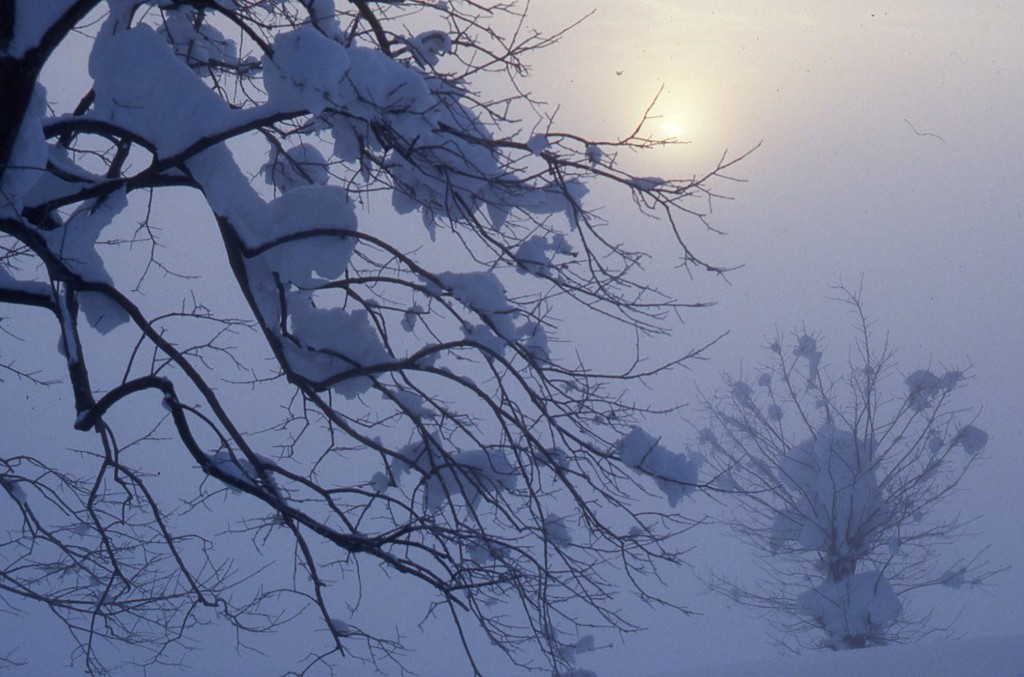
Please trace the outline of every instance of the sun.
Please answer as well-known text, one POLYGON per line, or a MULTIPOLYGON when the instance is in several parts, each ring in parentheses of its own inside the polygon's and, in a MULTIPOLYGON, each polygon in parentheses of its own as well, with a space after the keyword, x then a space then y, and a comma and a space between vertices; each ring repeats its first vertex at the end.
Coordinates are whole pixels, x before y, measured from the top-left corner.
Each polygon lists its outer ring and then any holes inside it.
POLYGON ((662 117, 660 125, 661 132, 666 138, 682 139, 688 130, 688 128, 681 116, 672 115, 662 117))
POLYGON ((707 124, 710 109, 716 106, 711 93, 714 89, 699 79, 688 79, 670 85, 666 83, 661 89, 652 109, 649 129, 651 133, 665 139, 670 139, 682 142, 693 142, 708 132, 707 124))

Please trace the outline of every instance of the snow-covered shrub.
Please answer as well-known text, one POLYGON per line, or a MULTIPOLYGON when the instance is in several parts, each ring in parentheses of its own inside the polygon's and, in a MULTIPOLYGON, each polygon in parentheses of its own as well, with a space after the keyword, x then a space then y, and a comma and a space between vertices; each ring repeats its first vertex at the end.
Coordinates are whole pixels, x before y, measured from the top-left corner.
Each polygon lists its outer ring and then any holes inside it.
POLYGON ((730 379, 725 393, 706 402, 711 424, 698 437, 719 488, 733 492, 739 503, 728 522, 736 535, 756 549, 763 578, 748 585, 711 576, 712 587, 738 602, 768 611, 779 623, 776 635, 783 644, 848 649, 909 640, 933 628, 929 614, 914 616, 904 601, 927 586, 977 585, 994 572, 979 556, 965 558, 942 550, 962 533, 961 523, 937 510, 977 458, 989 438, 955 400, 966 374, 953 369, 940 374, 922 368, 905 377, 897 376, 892 348, 875 346, 857 294, 842 290, 862 329, 851 355, 855 356, 838 378, 825 362, 819 339, 805 332, 794 333, 792 350, 781 349, 786 342, 781 336, 769 345, 770 358, 754 389, 739 379, 730 379))

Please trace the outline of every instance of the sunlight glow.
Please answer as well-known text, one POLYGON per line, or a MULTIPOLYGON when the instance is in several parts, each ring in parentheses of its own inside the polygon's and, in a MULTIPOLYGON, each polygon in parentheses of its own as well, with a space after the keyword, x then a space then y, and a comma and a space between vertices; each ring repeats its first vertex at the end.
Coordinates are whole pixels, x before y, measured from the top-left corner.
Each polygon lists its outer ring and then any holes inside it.
POLYGON ((684 123, 684 121, 681 117, 673 115, 666 115, 661 118, 660 123, 660 132, 666 137, 681 140, 685 140, 686 134, 690 133, 690 125, 684 123))
POLYGON ((714 131, 707 123, 716 117, 710 113, 720 103, 713 94, 714 89, 697 79, 691 78, 685 81, 667 84, 659 96, 651 112, 651 117, 646 127, 646 131, 653 136, 682 142, 706 144, 711 140, 706 137, 714 131))

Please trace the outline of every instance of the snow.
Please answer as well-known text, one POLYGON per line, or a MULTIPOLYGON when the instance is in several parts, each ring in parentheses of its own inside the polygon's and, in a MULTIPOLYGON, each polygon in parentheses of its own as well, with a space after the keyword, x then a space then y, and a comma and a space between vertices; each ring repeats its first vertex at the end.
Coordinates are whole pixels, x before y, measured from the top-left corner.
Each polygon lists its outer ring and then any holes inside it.
POLYGON ((543 454, 537 454, 535 457, 537 461, 558 471, 567 471, 570 467, 570 463, 568 455, 562 449, 553 448, 545 450, 543 454))
POLYGON ((470 560, 479 564, 485 564, 494 560, 505 556, 508 550, 507 547, 496 541, 482 540, 475 540, 471 539, 468 545, 465 547, 465 551, 470 560))
POLYGON ((341 619, 334 617, 330 617, 330 623, 331 627, 335 634, 340 637, 344 637, 350 635, 353 631, 350 625, 341 619))
POLYGON ((438 275, 438 282, 457 300, 485 320, 487 324, 482 324, 465 321, 462 331, 467 339, 499 355, 503 354, 508 341, 514 340, 519 332, 515 326, 513 309, 508 300, 503 286, 497 276, 487 270, 467 273, 444 272, 438 275))
POLYGON ((549 361, 550 355, 547 332, 543 326, 539 323, 530 321, 520 327, 521 344, 526 353, 536 361, 543 363, 549 361))
POLYGON ((644 474, 654 477, 657 486, 666 496, 671 507, 676 507, 682 498, 692 491, 698 480, 699 458, 690 458, 685 454, 673 452, 660 445, 657 439, 639 427, 635 427, 616 444, 620 461, 625 465, 644 474))
POLYGON ((281 153, 276 146, 271 151, 270 158, 262 169, 266 182, 282 193, 288 192, 294 188, 306 186, 313 184, 322 185, 326 184, 330 177, 327 162, 319 150, 310 144, 301 143, 281 153))
POLYGON ((101 334, 106 334, 129 321, 131 316, 114 300, 101 292, 79 292, 77 297, 81 309, 89 325, 101 334))
POLYGON ((324 34, 332 38, 342 39, 344 36, 335 14, 335 9, 334 0, 303 0, 303 3, 307 8, 313 21, 313 25, 324 34))
POLYGON ((888 510, 881 493, 873 464, 874 443, 858 439, 848 432, 824 423, 814 437, 792 447, 780 464, 783 481, 799 499, 798 510, 776 518, 772 536, 773 541, 796 540, 805 550, 823 550, 832 545, 844 549, 835 556, 855 559, 863 556, 862 548, 872 542, 872 533, 883 523, 888 510))
POLYGON ((833 677, 964 677, 968 675, 983 675, 987 677, 1024 677, 1024 635, 951 640, 879 647, 839 652, 825 651, 808 652, 798 656, 750 661, 648 676, 653 677, 677 677, 684 674, 703 677, 819 677, 826 675, 833 677))
POLYGON ((17 279, 10 275, 6 267, 0 267, 0 289, 13 290, 35 295, 52 296, 52 288, 48 284, 37 281, 27 281, 17 279))
POLYGON ((730 387, 730 391, 733 398, 738 405, 744 408, 750 408, 754 406, 752 398, 753 391, 750 385, 742 381, 734 381, 730 387))
POLYGON ((803 528, 804 519, 800 513, 791 507, 776 511, 771 528, 771 536, 769 542, 770 550, 773 555, 778 554, 783 550, 784 546, 790 542, 799 542, 803 528))
MULTIPOLYGON (((289 307, 290 330, 295 339, 283 343, 289 367, 303 377, 318 382, 342 377, 348 372, 364 367, 390 363, 393 359, 384 347, 366 309, 347 310, 340 308, 321 309, 300 298, 289 307)), ((342 378, 331 387, 335 392, 350 399, 367 391, 373 383, 368 376, 357 376, 353 378, 342 378)))
POLYGON ((435 410, 427 405, 427 401, 418 394, 395 387, 389 389, 386 395, 382 393, 382 398, 386 399, 393 398, 409 416, 415 417, 419 419, 427 420, 434 419, 438 413, 435 410))
POLYGON ((566 547, 572 544, 572 539, 571 534, 564 518, 556 513, 549 513, 544 517, 543 527, 546 538, 552 543, 560 547, 566 547))
POLYGON ((941 576, 942 585, 954 589, 959 589, 966 585, 969 586, 976 582, 967 579, 965 567, 959 567, 948 571, 941 576))
POLYGON ((191 175, 201 187, 205 198, 211 210, 216 214, 228 220, 243 243, 252 248, 257 247, 265 242, 270 229, 266 203, 253 188, 234 160, 232 153, 224 144, 217 144, 191 157, 186 164, 191 175))
MULTIPOLYGON (((389 154, 387 169, 394 179, 393 207, 401 214, 421 209, 426 226, 432 229, 435 217, 456 210, 463 217, 487 205, 492 224, 500 228, 512 206, 536 213, 569 212, 587 190, 577 181, 528 189, 518 185, 514 194, 498 182, 505 176, 489 131, 474 113, 460 103, 460 91, 376 50, 357 46, 345 47, 308 25, 276 37, 273 57, 264 57, 264 83, 272 111, 305 109, 322 117, 334 136, 334 154, 344 162, 356 162, 363 147, 374 149, 381 147, 369 123, 378 121, 410 145, 404 152, 389 154), (460 130, 460 135, 441 131, 443 127, 460 130), (566 201, 563 191, 568 192, 573 201, 566 201), (326 112, 327 107, 340 112, 326 112)), ((452 50, 451 37, 440 31, 426 31, 406 41, 420 65, 435 65, 439 56, 452 50)), ((532 152, 539 152, 549 143, 544 135, 535 135, 528 144, 532 152)))
POLYGON ((908 400, 913 409, 920 411, 931 406, 934 400, 955 388, 965 375, 960 371, 948 371, 940 377, 928 370, 922 369, 914 372, 905 379, 905 383, 908 389, 908 400))
MULTIPOLYGON (((254 485, 256 481, 256 471, 246 459, 236 458, 234 454, 224 449, 219 449, 212 456, 210 460, 215 467, 220 471, 233 479, 245 484, 254 485)), ((240 490, 236 487, 231 487, 233 493, 240 493, 240 490)))
POLYGON ((495 449, 474 449, 445 453, 436 441, 432 440, 430 444, 418 442, 407 445, 398 451, 399 459, 394 462, 392 468, 396 482, 414 469, 422 476, 423 504, 427 510, 434 511, 440 508, 444 502, 461 495, 469 506, 476 507, 486 494, 514 490, 518 483, 518 473, 502 451, 495 449))
POLYGON ((382 472, 375 472, 371 479, 370 484, 374 492, 381 494, 385 493, 390 486, 390 482, 386 474, 382 472))
POLYGON ((702 428, 698 434, 698 442, 702 444, 707 444, 713 447, 717 446, 719 443, 716 435, 712 429, 708 428, 702 428))
POLYGON ((130 30, 113 31, 110 19, 97 38, 89 62, 89 72, 94 81, 95 100, 93 110, 83 117, 117 125, 147 140, 156 147, 158 157, 170 157, 184 150, 198 139, 212 135, 226 126, 231 112, 226 103, 205 85, 175 54, 164 38, 148 25, 140 24, 130 30), (137 64, 146 64, 146 68, 139 68, 137 64))
POLYGON ((408 40, 408 44, 412 51, 415 59, 421 65, 437 66, 440 57, 451 52, 453 45, 451 37, 443 31, 431 30, 420 34, 408 40))
POLYGON ((22 505, 27 504, 27 497, 20 485, 19 480, 0 475, 0 489, 2 489, 15 501, 22 505))
POLYGON ((402 318, 401 325, 405 331, 410 332, 414 330, 420 315, 426 312, 422 306, 414 303, 412 307, 405 311, 402 318))
MULTIPOLYGON (((514 490, 518 483, 518 475, 515 468, 508 460, 504 453, 493 449, 485 450, 477 449, 475 450, 459 451, 452 455, 452 461, 462 471, 475 476, 476 480, 475 485, 483 484, 484 488, 496 490, 500 489, 508 491, 514 490)), ((474 505, 478 500, 475 492, 470 496, 464 488, 463 492, 474 505)))
MULTIPOLYGON (((83 202, 67 220, 63 228, 40 232, 50 251, 60 256, 69 269, 88 282, 112 284, 112 280, 105 267, 102 257, 96 250, 96 245, 100 240, 100 234, 128 204, 126 192, 123 188, 96 199, 83 202)), ((127 312, 111 298, 100 292, 90 292, 78 293, 78 301, 89 325, 104 335, 129 320, 127 312)))
MULTIPOLYGON (((429 132, 430 116, 425 117, 426 113, 435 107, 436 102, 422 74, 375 49, 360 47, 349 47, 346 52, 351 66, 342 83, 345 87, 343 101, 352 114, 370 120, 376 119, 385 114, 395 115, 392 123, 416 124, 423 132, 429 132)), ((311 61, 307 67, 316 67, 316 61, 311 61)), ((415 138, 415 134, 406 138, 415 138)))
MULTIPOLYGON (((864 571, 846 577, 839 581, 828 580, 815 588, 804 592, 797 599, 797 607, 832 637, 871 638, 883 633, 889 625, 898 618, 902 608, 895 592, 886 577, 878 571, 864 571)), ((846 646, 840 640, 838 649, 857 648, 846 646)))
MULTIPOLYGON (((267 204, 249 184, 226 146, 218 144, 188 160, 187 165, 194 178, 201 185, 212 210, 228 220, 244 244, 260 254, 246 260, 246 282, 266 326, 276 330, 284 319, 291 337, 281 339, 287 366, 297 374, 316 383, 336 379, 354 369, 392 361, 365 309, 318 308, 307 291, 321 281, 341 278, 355 249, 355 239, 343 236, 339 231, 354 231, 358 226, 354 208, 343 187, 317 184, 317 178, 323 178, 322 154, 300 143, 288 153, 291 159, 309 163, 308 178, 282 168, 289 161, 280 157, 268 163, 271 181, 284 193, 267 204), (281 307, 281 290, 286 291, 286 308, 281 307)), ((363 393, 373 384, 367 376, 337 380, 332 389, 350 399, 363 393)))
POLYGON ((811 382, 817 381, 818 369, 822 356, 822 352, 818 350, 817 343, 813 337, 807 334, 803 334, 797 338, 797 344, 792 353, 796 357, 808 360, 808 377, 811 382))
POLYGON ((973 425, 967 425, 958 432, 953 444, 959 444, 967 454, 974 455, 986 446, 989 438, 988 434, 983 430, 973 425))
POLYGON ((552 265, 552 260, 555 255, 574 255, 573 249, 563 234, 555 234, 550 237, 539 235, 535 235, 528 238, 517 248, 515 256, 518 271, 524 274, 528 273, 551 278, 556 272, 552 265))
POLYGON ((493 202, 489 202, 486 206, 488 217, 495 230, 500 230, 507 221, 510 211, 509 206, 493 202))
POLYGON ((196 10, 190 7, 175 6, 166 8, 164 12, 165 20, 159 29, 173 48, 178 57, 187 63, 189 67, 202 76, 213 76, 213 69, 208 64, 238 65, 242 62, 237 58, 238 48, 234 41, 227 38, 215 27, 205 20, 197 26, 196 10))
POLYGON ((588 192, 587 187, 580 181, 572 179, 559 184, 553 183, 546 185, 517 197, 513 203, 517 207, 534 214, 552 214, 563 212, 571 217, 576 205, 580 204, 583 198, 588 192))
POLYGON ((648 177, 638 177, 630 181, 631 185, 636 189, 640 191, 647 192, 654 190, 666 182, 663 178, 655 176, 650 176, 648 177))
MULTIPOLYGON (((373 50, 366 55, 368 66, 380 68, 383 76, 392 78, 391 87, 381 92, 379 82, 365 82, 362 72, 356 90, 366 90, 359 98, 377 103, 364 114, 370 119, 385 114, 389 125, 406 140, 413 142, 407 152, 390 155, 388 169, 395 181, 396 190, 408 198, 408 202, 397 202, 404 210, 420 206, 428 229, 432 228, 434 216, 452 213, 456 218, 474 214, 485 202, 489 207, 494 227, 501 227, 504 211, 519 198, 500 182, 507 175, 499 165, 499 158, 490 133, 477 116, 459 102, 462 92, 437 80, 425 80, 421 74, 394 62, 373 50), (442 126, 460 130, 461 134, 441 131, 442 126)), ((536 191, 526 190, 523 195, 531 195, 536 191)))
POLYGON ((595 640, 593 636, 588 634, 580 637, 575 644, 575 653, 577 654, 589 652, 595 650, 595 640))
POLYGON ((270 242, 276 243, 259 257, 278 274, 282 280, 302 288, 312 285, 316 275, 323 279, 337 279, 344 273, 355 247, 355 238, 331 234, 331 231, 349 231, 357 229, 357 220, 354 209, 346 191, 338 186, 305 186, 293 188, 270 203, 267 212, 267 231, 263 235, 264 241, 254 241, 253 245, 261 246, 270 242), (326 234, 313 236, 298 237, 310 231, 317 231, 326 234), (285 241, 279 239, 287 237, 295 238, 285 241))
POLYGON ((348 50, 337 42, 327 37, 308 23, 293 31, 277 34, 274 40, 273 57, 264 57, 263 62, 265 87, 271 101, 296 109, 302 108, 318 115, 329 106, 337 106, 349 98, 345 89, 345 77, 352 65, 348 50))
POLYGON ((364 123, 358 123, 354 120, 341 115, 329 116, 334 143, 333 152, 335 157, 341 161, 351 163, 356 161, 360 156, 362 148, 361 137, 368 137, 370 133, 369 127, 364 123), (362 129, 362 134, 358 133, 353 124, 358 124, 362 129))
POLYGON ((543 134, 535 134, 527 142, 527 148, 535 155, 540 155, 549 147, 549 141, 547 136, 543 134))

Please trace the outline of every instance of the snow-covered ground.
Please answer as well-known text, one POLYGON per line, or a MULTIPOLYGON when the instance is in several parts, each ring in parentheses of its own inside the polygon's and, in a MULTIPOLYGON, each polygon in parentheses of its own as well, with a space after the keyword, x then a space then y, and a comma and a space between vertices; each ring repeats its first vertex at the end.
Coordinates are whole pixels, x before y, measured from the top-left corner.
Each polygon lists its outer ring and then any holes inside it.
POLYGON ((680 675, 693 675, 701 677, 977 677, 1024 677, 1024 634, 1007 636, 931 642, 838 652, 811 652, 796 656, 736 663, 710 668, 683 671, 678 673, 661 673, 649 677, 676 677, 680 675))

